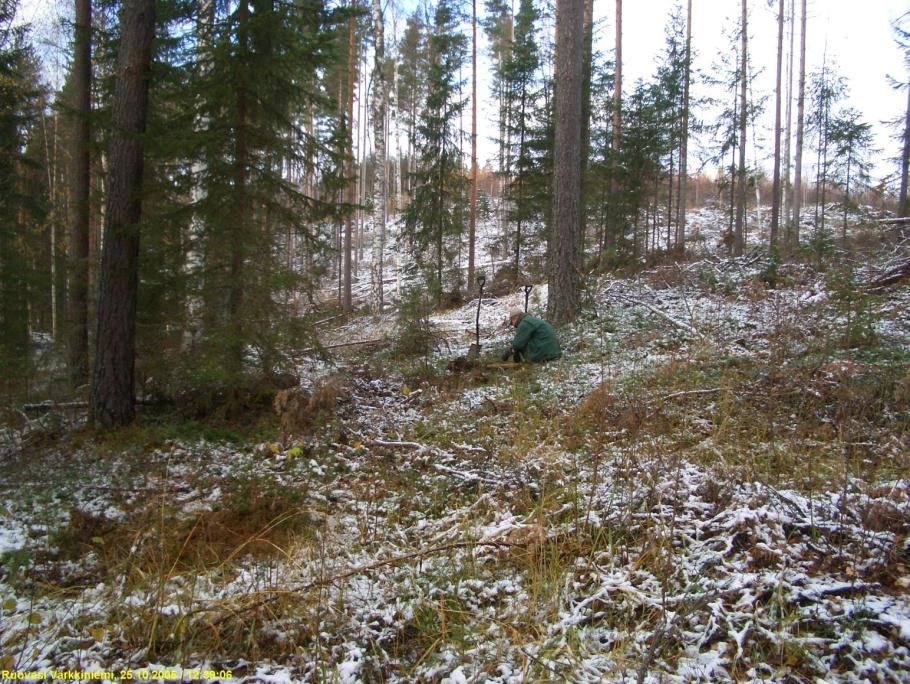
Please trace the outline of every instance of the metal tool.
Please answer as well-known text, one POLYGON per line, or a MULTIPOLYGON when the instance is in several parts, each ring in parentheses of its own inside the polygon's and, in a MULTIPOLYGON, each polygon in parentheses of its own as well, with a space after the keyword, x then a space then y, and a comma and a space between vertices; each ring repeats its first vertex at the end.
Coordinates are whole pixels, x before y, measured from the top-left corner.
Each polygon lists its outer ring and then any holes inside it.
POLYGON ((479 326, 479 319, 483 293, 485 282, 485 276, 481 275, 477 277, 477 282, 479 287, 477 311, 476 312, 475 341, 478 353, 480 349, 479 326))
POLYGON ((524 308, 524 312, 527 313, 528 309, 528 303, 530 294, 533 289, 533 285, 528 284, 524 286, 525 300, 524 308))

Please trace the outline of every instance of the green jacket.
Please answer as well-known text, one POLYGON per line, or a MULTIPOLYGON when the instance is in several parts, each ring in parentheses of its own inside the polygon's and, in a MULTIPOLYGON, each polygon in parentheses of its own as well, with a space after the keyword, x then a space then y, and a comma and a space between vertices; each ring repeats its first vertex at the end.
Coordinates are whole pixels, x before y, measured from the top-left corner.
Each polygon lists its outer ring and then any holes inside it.
POLYGON ((511 347, 521 353, 522 358, 526 361, 535 362, 546 361, 561 358, 562 352, 555 331, 552 326, 545 321, 533 316, 526 314, 521 318, 516 331, 511 347))

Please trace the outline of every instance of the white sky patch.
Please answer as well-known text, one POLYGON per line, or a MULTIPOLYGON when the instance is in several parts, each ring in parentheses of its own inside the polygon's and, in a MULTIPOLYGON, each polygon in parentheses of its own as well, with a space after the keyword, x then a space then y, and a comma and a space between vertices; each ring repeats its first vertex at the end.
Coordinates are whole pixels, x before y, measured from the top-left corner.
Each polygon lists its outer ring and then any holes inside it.
MULTIPOLYGON (((898 171, 893 159, 899 154, 900 146, 883 122, 902 117, 906 109, 906 91, 896 91, 889 85, 888 76, 904 82, 909 77, 890 24, 908 10, 905 0, 876 0, 864 3, 860 12, 851 0, 810 0, 807 39, 807 73, 820 68, 823 62, 836 63, 839 72, 848 79, 851 96, 846 104, 860 110, 865 121, 873 126, 876 147, 873 182, 898 171)), ((664 29, 674 5, 683 0, 652 0, 623 3, 623 91, 628 94, 638 78, 650 80, 665 42, 664 29)), ((757 74, 754 90, 755 96, 769 95, 757 132, 759 152, 749 152, 749 163, 759 163, 770 175, 777 31, 776 16, 777 3, 770 0, 750 0, 750 49, 753 73, 757 74)), ((70 6, 45 0, 20 0, 19 19, 33 24, 35 38, 43 47, 48 75, 52 83, 62 83, 69 38, 61 27, 71 12, 70 6)), ((694 69, 710 73, 717 55, 730 49, 723 32, 738 21, 739 3, 728 0, 693 0, 694 69)), ((478 164, 492 169, 496 166, 497 103, 492 95, 488 45, 482 27, 478 26, 478 164)), ((598 27, 597 48, 611 59, 614 46, 614 2, 596 2, 594 19, 598 27)), ((469 165, 471 112, 470 3, 464 4, 469 51, 461 74, 467 105, 462 119, 465 163, 469 165)), ((391 42, 404 31, 407 16, 414 10, 415 0, 385 3, 387 52, 392 52, 391 42)), ((693 97, 706 94, 704 87, 693 83, 693 97)), ((397 149, 394 130, 390 132, 390 154, 397 149)), ((483 1, 478 2, 479 19, 483 17, 483 1)), ((786 105, 784 101, 782 115, 785 125, 786 105)), ((367 54, 367 63, 371 69, 372 56, 367 54)), ((792 121, 795 136, 795 104, 792 121)), ((372 130, 367 130, 367 138, 372 140, 372 130)), ((794 47, 798 53, 798 31, 794 47)), ((785 35, 785 51, 790 37, 785 35)))

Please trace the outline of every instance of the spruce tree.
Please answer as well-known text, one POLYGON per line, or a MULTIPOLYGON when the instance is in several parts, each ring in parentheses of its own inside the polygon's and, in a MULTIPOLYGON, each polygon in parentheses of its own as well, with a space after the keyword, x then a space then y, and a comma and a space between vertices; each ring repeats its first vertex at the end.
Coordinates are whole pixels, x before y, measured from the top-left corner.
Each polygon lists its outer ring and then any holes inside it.
POLYGON ((807 120, 808 129, 815 139, 816 151, 816 193, 815 216, 816 237, 825 238, 826 200, 830 182, 831 168, 834 161, 833 151, 832 126, 836 116, 835 109, 838 103, 847 96, 847 85, 845 79, 837 73, 837 67, 824 63, 820 69, 812 73, 809 78, 809 96, 812 107, 807 120))
POLYGON ((459 220, 464 208, 462 204, 465 179, 458 141, 459 118, 466 102, 460 95, 460 69, 465 59, 467 40, 458 28, 460 17, 450 0, 440 0, 435 11, 433 30, 429 39, 429 65, 426 102, 418 127, 418 155, 414 195, 405 214, 405 230, 416 264, 424 271, 437 302, 447 284, 457 287, 461 285, 459 276, 453 283, 445 283, 445 268, 455 255, 464 226, 459 220))
POLYGON ((870 124, 863 121, 860 112, 852 107, 838 113, 831 124, 829 137, 833 147, 832 179, 837 183, 844 193, 842 231, 841 240, 846 243, 848 210, 854 206, 851 200, 851 190, 855 191, 857 185, 868 184, 871 165, 867 156, 873 149, 873 136, 870 124))
POLYGON ((17 3, 4 0, 0 5, 0 61, 0 376, 3 380, 0 390, 6 394, 20 394, 27 386, 30 356, 30 309, 36 305, 34 253, 39 246, 35 238, 39 234, 46 214, 46 187, 41 181, 43 176, 28 149, 28 140, 37 134, 43 101, 42 93, 38 86, 39 66, 25 26, 11 26, 17 3))
POLYGON ((510 224, 514 225, 513 266, 516 276, 521 272, 521 257, 523 241, 527 240, 528 223, 539 217, 539 203, 534 201, 535 180, 540 170, 534 154, 534 141, 537 125, 539 90, 538 76, 539 56, 536 38, 536 26, 539 16, 533 0, 521 0, 519 11, 515 18, 515 35, 512 51, 503 69, 502 77, 507 96, 512 105, 512 117, 508 124, 512 150, 509 156, 512 166, 506 175, 510 179, 506 194, 509 201, 508 217, 510 224))

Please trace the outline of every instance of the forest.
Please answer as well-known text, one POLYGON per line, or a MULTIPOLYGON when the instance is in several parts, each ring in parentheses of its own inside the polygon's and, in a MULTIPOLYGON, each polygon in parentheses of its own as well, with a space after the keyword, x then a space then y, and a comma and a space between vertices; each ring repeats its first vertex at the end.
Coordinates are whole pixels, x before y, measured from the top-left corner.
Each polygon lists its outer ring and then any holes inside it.
POLYGON ((0 678, 269 682, 901 682, 910 666, 910 11, 877 5, 855 21, 856 45, 839 45, 829 33, 840 3, 800 0, 679 0, 648 6, 586 0, 77 0, 67 3, 0 1, 0 678), (856 61, 877 59, 866 26, 877 22, 896 60, 875 84, 899 95, 896 109, 847 76, 856 61), (511 358, 528 320, 555 332, 562 358, 536 363, 511 358), (639 75, 643 11, 660 47, 639 75), (707 13, 724 14, 720 33, 699 26, 707 13))

